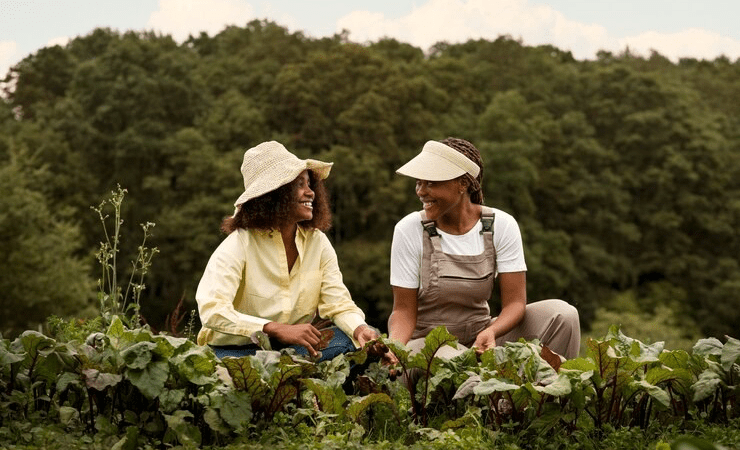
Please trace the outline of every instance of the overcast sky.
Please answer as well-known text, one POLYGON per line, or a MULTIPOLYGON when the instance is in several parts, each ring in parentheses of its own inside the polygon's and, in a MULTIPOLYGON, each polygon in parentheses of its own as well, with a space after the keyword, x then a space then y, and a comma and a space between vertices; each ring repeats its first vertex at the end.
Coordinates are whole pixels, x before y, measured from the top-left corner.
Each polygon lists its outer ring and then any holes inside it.
POLYGON ((171 35, 180 42, 189 35, 204 31, 213 36, 227 25, 243 25, 253 19, 267 18, 294 31, 302 31, 310 37, 330 36, 344 29, 350 30, 350 40, 357 42, 374 41, 386 35, 426 50, 437 41, 463 42, 471 38, 494 39, 504 34, 521 39, 527 45, 551 44, 571 52, 577 59, 592 59, 600 49, 618 52, 628 46, 632 52, 648 56, 651 48, 674 61, 681 57, 712 59, 723 54, 734 61, 740 58, 740 0, 375 0, 371 1, 337 0, 0 0, 0 79, 6 74, 9 67, 40 48, 57 44, 64 45, 69 39, 90 33, 95 27, 107 27, 118 30, 154 30, 171 35))

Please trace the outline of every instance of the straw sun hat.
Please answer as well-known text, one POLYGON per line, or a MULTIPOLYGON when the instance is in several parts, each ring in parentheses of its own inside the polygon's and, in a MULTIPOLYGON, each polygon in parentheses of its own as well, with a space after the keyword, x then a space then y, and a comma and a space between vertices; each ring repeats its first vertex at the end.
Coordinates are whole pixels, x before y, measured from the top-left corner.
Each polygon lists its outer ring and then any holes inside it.
POLYGON ((396 171, 399 174, 411 177, 419 180, 432 181, 444 181, 454 179, 466 173, 470 174, 474 179, 480 172, 480 167, 473 161, 449 146, 437 141, 429 140, 424 146, 420 154, 419 154, 396 171))
POLYGON ((328 176, 333 164, 311 159, 302 160, 291 153, 281 144, 275 141, 261 143, 245 152, 241 170, 243 176, 245 190, 233 205, 238 208, 241 204, 274 190, 293 181, 306 169, 312 170, 320 179, 324 179, 328 176))

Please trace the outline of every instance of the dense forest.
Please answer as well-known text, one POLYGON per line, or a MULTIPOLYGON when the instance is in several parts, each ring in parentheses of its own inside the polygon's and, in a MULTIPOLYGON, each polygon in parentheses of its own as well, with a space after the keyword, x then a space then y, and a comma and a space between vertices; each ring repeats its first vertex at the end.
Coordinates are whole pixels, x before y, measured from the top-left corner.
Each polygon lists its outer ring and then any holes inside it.
POLYGON ((336 163, 328 182, 335 222, 328 235, 336 247, 346 284, 372 324, 383 330, 392 305, 389 283, 389 251, 394 222, 420 206, 411 180, 396 175, 394 170, 419 151, 426 140, 453 136, 471 140, 483 153, 485 203, 514 214, 522 230, 528 267, 528 298, 563 298, 578 307, 587 329, 599 307, 628 292, 646 314, 661 306, 708 336, 737 335, 740 317, 740 61, 684 59, 674 63, 655 52, 649 57, 601 52, 595 60, 577 61, 570 53, 551 46, 528 46, 507 36, 422 49, 391 39, 363 44, 353 43, 345 33, 317 40, 267 21, 253 21, 242 27, 228 27, 216 36, 201 34, 179 45, 168 35, 98 29, 63 46, 45 47, 16 64, 6 75, 0 113, 0 332, 7 338, 26 328, 35 328, 50 314, 83 317, 94 309, 99 268, 94 255, 104 234, 98 215, 92 210, 119 185, 128 191, 123 207, 121 261, 134 256, 140 243, 141 223, 156 222, 149 245, 158 247, 142 296, 142 315, 154 329, 166 329, 165 319, 183 299, 183 310, 195 310, 194 291, 209 256, 223 237, 218 228, 243 188, 239 168, 244 150, 265 140, 278 140, 302 157, 314 157, 336 163))

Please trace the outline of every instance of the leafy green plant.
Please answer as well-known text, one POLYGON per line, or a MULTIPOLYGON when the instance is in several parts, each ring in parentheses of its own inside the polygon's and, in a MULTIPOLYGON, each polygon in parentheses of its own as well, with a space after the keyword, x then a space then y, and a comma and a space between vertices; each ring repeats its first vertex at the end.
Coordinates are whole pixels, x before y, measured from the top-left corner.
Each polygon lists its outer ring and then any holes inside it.
POLYGON ((432 400, 430 394, 437 385, 441 383, 444 373, 434 377, 440 370, 443 361, 435 356, 440 349, 445 346, 457 347, 457 339, 447 331, 446 327, 438 327, 428 334, 425 339, 425 346, 417 353, 412 355, 409 348, 397 342, 390 340, 383 341, 397 357, 410 394, 414 416, 425 426, 428 424, 427 408, 432 400))

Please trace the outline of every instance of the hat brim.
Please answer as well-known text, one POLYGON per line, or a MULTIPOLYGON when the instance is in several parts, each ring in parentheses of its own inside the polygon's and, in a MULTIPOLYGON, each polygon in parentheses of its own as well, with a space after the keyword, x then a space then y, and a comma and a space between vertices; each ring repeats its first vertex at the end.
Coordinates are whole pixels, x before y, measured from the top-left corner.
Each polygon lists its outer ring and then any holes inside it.
POLYGON ((422 152, 405 164, 400 168, 396 170, 396 173, 420 180, 431 181, 445 181, 454 179, 463 175, 468 172, 443 157, 429 152, 422 152))
POLYGON ((320 180, 324 180, 329 176, 333 164, 312 159, 305 160, 300 160, 303 164, 292 167, 290 171, 281 173, 278 179, 273 178, 271 185, 262 189, 251 189, 243 192, 234 204, 237 208, 242 204, 252 199, 256 198, 290 183, 294 180, 305 170, 312 170, 320 180))

